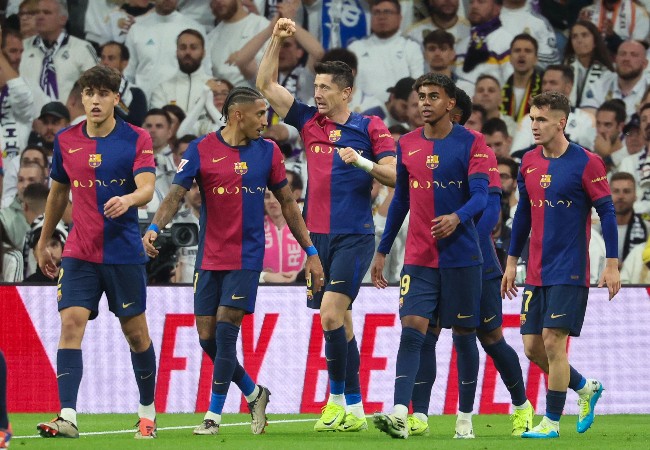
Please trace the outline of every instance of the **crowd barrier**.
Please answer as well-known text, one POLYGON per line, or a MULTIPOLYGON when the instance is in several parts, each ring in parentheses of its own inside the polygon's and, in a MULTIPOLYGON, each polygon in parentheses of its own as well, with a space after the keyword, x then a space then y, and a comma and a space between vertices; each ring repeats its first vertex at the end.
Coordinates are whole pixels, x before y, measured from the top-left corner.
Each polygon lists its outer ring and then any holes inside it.
MULTIPOLYGON (((320 319, 317 311, 305 307, 305 288, 296 286, 263 286, 259 290, 255 315, 245 317, 238 346, 239 360, 254 379, 270 388, 272 395, 268 411, 272 413, 318 413, 327 398, 327 376, 320 319)), ((623 288, 612 302, 608 301, 607 289, 592 288, 582 336, 569 341, 570 362, 587 377, 597 377, 607 388, 599 405, 599 413, 650 413, 650 391, 645 386, 650 367, 648 343, 650 319, 650 296, 646 288, 623 288)), ((8 407, 11 412, 43 412, 59 410, 55 364, 60 325, 54 286, 0 286, 0 347, 6 355, 9 369, 8 386, 8 407)), ((148 322, 158 361, 156 407, 159 412, 202 412, 207 409, 210 396, 212 367, 199 346, 193 313, 192 287, 149 287, 148 292, 148 322)), ((139 400, 127 344, 116 319, 102 301, 98 319, 89 322, 83 344, 84 371, 79 394, 78 410, 85 413, 134 412, 139 400)), ((380 290, 364 286, 354 304, 354 327, 361 354, 360 377, 366 412, 388 410, 392 405, 395 362, 401 328, 398 311, 398 287, 380 290)), ((437 375, 430 408, 432 414, 455 414, 457 406, 457 372, 450 331, 444 329, 437 346, 437 375)), ((503 301, 505 337, 519 355, 529 398, 539 413, 544 411, 546 382, 544 374, 526 359, 518 329, 520 302, 503 301)), ((510 397, 490 359, 482 351, 475 406, 476 413, 511 413, 510 397)), ((248 412, 245 403, 236 386, 231 385, 224 412, 248 412)), ((569 392, 565 413, 577 414, 576 395, 569 392)))

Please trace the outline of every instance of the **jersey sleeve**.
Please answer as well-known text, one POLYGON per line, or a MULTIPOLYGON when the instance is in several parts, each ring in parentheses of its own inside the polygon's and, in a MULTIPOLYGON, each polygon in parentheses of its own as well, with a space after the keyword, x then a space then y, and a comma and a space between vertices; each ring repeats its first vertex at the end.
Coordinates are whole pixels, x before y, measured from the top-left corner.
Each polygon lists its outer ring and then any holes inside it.
POLYGON ((152 140, 149 134, 143 131, 139 136, 136 145, 136 154, 133 169, 133 175, 135 176, 143 172, 148 172, 155 173, 155 164, 152 140))
POLYGON ((370 121, 368 125, 368 131, 371 142, 373 155, 376 161, 378 161, 385 157, 396 157, 395 147, 395 143, 390 132, 382 120, 376 116, 369 116, 370 121))
POLYGON ((274 191, 283 187, 288 183, 286 176, 286 171, 284 163, 284 157, 276 142, 268 142, 273 148, 272 162, 267 185, 270 190, 274 191))
POLYGON ((305 104, 296 99, 289 110, 286 117, 284 118, 284 122, 288 124, 293 126, 300 131, 301 131, 307 121, 309 121, 317 112, 317 108, 305 104))
POLYGON ((481 178, 489 180, 489 155, 491 151, 487 146, 484 136, 481 134, 476 134, 470 151, 468 171, 468 180, 472 180, 474 178, 481 178))
POLYGON ((62 154, 60 148, 58 136, 56 136, 54 142, 53 148, 52 165, 50 173, 50 177, 54 180, 60 183, 66 184, 70 184, 70 180, 64 168, 62 154))
POLYGON ((513 220, 511 230, 511 240, 508 255, 513 256, 520 257, 523 251, 527 239, 530 233, 532 220, 530 202, 526 187, 523 169, 524 165, 522 160, 517 180, 519 195, 519 199, 513 220))
POLYGON ((588 157, 589 158, 582 175, 582 184, 585 191, 590 198, 595 207, 610 200, 611 202, 611 193, 607 178, 607 174, 605 165, 602 159, 598 155, 587 153, 588 157))
POLYGON ((500 174, 498 167, 496 156, 494 152, 490 147, 486 147, 489 150, 488 155, 489 177, 488 182, 488 194, 495 193, 501 195, 502 193, 502 187, 501 183, 500 174))
POLYGON ((190 189, 195 178, 199 175, 200 169, 200 160, 197 141, 193 141, 188 147, 181 160, 178 166, 177 172, 172 183, 177 184, 188 190, 190 189))
POLYGON ((384 254, 390 253, 391 248, 410 208, 409 173, 405 166, 402 162, 400 146, 398 142, 397 147, 397 166, 396 171, 397 175, 394 196, 389 207, 388 213, 384 230, 377 252, 384 254))

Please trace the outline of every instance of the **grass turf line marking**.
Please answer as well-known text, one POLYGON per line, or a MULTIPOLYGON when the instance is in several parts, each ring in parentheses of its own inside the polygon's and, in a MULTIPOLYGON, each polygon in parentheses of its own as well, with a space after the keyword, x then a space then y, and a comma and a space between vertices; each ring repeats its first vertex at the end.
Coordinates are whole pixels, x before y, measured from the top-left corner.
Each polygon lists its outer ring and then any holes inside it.
MULTIPOLYGON (((132 429, 111 431, 89 432, 78 433, 82 436, 105 435, 118 434, 135 433, 136 429, 132 429)), ((315 422, 318 419, 285 419, 283 420, 274 420, 268 421, 269 424, 286 423, 315 422)), ((157 428, 157 431, 173 430, 192 429, 196 428, 197 425, 193 425, 189 426, 161 427, 157 428)), ((250 422, 241 422, 239 423, 231 423, 221 424, 220 427, 246 426, 250 426, 250 422)), ((37 433, 36 435, 20 436, 12 436, 12 439, 21 439, 42 438, 37 433)))

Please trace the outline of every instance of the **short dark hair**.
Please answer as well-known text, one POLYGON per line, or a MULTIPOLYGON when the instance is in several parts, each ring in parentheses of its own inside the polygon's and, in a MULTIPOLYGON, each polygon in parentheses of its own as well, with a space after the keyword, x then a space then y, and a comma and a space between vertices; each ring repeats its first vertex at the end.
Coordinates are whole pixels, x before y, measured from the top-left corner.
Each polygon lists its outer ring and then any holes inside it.
POLYGON ((408 133, 409 131, 406 127, 401 124, 395 124, 389 127, 388 126, 388 131, 392 134, 398 134, 402 135, 408 133))
POLYGON ((562 73, 562 76, 566 82, 573 83, 574 81, 574 74, 573 70, 570 66, 558 64, 554 64, 546 67, 545 73, 549 71, 558 71, 562 73))
POLYGON ((530 42, 533 46, 535 50, 535 54, 537 55, 539 49, 539 45, 537 40, 534 37, 527 33, 520 33, 513 38, 510 44, 510 48, 511 50, 513 46, 516 41, 526 41, 530 42))
POLYGON ((473 104, 472 107, 472 113, 477 112, 481 113, 483 122, 487 121, 487 116, 488 114, 486 108, 479 104, 473 104))
POLYGON ((194 29, 189 28, 180 32, 177 37, 176 42, 177 46, 181 36, 187 34, 198 38, 201 42, 202 47, 205 48, 205 40, 202 34, 196 30, 194 29))
POLYGON ((456 105, 455 107, 459 109, 461 113, 461 116, 459 122, 460 125, 465 125, 465 124, 471 115, 473 105, 472 101, 468 95, 462 88, 456 87, 456 105))
POLYGON ((260 99, 264 100, 263 95, 255 89, 243 86, 239 86, 230 91, 224 103, 222 110, 222 115, 225 122, 227 123, 229 118, 229 108, 236 103, 253 103, 257 100, 260 99))
POLYGON ((323 63, 335 61, 339 61, 347 64, 351 68, 353 72, 357 70, 358 66, 358 60, 355 54, 349 50, 342 48, 334 48, 327 51, 323 56, 319 62, 323 63))
POLYGON ((95 89, 108 89, 115 93, 119 93, 122 80, 122 77, 118 71, 109 67, 101 65, 97 65, 85 71, 78 80, 79 85, 80 85, 83 91, 88 88, 95 89))
POLYGON ((475 86, 480 82, 483 80, 488 79, 493 81, 500 87, 501 87, 501 83, 495 76, 488 74, 482 74, 478 76, 476 82, 475 81, 475 86))
POLYGON ((640 117, 641 115, 646 109, 650 109, 650 103, 646 103, 641 106, 641 107, 638 114, 639 114, 640 117))
POLYGON ((170 127, 171 127, 172 123, 171 117, 169 115, 164 109, 160 108, 151 108, 146 114, 144 118, 143 122, 150 116, 160 116, 164 117, 170 127))
POLYGON ((41 145, 37 144, 28 144, 20 153, 19 160, 19 164, 22 160, 22 158, 25 152, 29 150, 39 151, 42 155, 46 166, 48 163, 48 153, 46 149, 41 145))
POLYGON ((497 132, 501 132, 505 137, 509 137, 508 129, 506 123, 501 119, 497 117, 489 119, 485 121, 482 127, 481 132, 485 135, 491 135, 497 132))
POLYGON ((551 91, 539 94, 533 98, 532 105, 538 108, 547 107, 551 110, 562 111, 567 119, 571 111, 570 101, 564 94, 557 92, 551 91))
POLYGON ((120 50, 120 60, 123 61, 129 61, 130 57, 130 53, 127 46, 123 43, 122 43, 115 41, 108 41, 99 47, 99 54, 100 56, 102 51, 105 47, 110 46, 117 46, 120 50))
POLYGON ((176 140, 176 144, 188 144, 197 139, 199 137, 198 136, 191 134, 186 134, 176 140))
POLYGON ((415 91, 419 91, 419 88, 426 85, 432 85, 437 86, 443 88, 447 95, 451 98, 456 98, 456 87, 454 83, 450 78, 445 75, 434 73, 428 73, 419 77, 415 82, 413 88, 415 91))
POLYGON ((354 84, 354 76, 351 67, 343 61, 328 61, 315 64, 315 74, 327 74, 332 76, 332 80, 340 89, 352 88, 354 84))
POLYGON ((47 185, 42 183, 32 183, 25 187, 23 194, 23 199, 25 203, 30 203, 33 201, 39 201, 45 204, 49 193, 49 189, 47 185))
POLYGON ((610 181, 610 186, 615 181, 622 180, 626 180, 630 181, 634 184, 636 185, 636 180, 632 174, 622 171, 624 172, 617 172, 612 175, 610 181))
POLYGON ((519 168, 519 164, 511 158, 497 156, 497 165, 505 165, 509 167, 511 178, 516 179, 519 168))
POLYGON ((423 45, 425 48, 427 44, 435 44, 439 46, 446 45, 453 49, 455 45, 455 40, 454 36, 450 33, 442 29, 437 29, 430 32, 424 37, 423 41, 423 45))
POLYGON ((22 41, 22 36, 18 30, 8 27, 4 27, 2 30, 2 44, 1 48, 3 49, 6 47, 7 37, 12 36, 22 41))
POLYGON ((602 111, 613 112, 615 115, 615 119, 618 124, 624 123, 627 116, 625 103, 620 99, 611 99, 602 103, 597 109, 597 113, 602 111))
POLYGON ((392 4, 397 8, 397 12, 401 15, 401 4, 399 0, 375 0, 369 3, 371 3, 371 8, 379 4, 379 3, 388 2, 392 4))
POLYGON ((166 104, 168 105, 164 105, 161 109, 162 109, 169 114, 171 114, 177 117, 179 121, 179 123, 184 121, 183 120, 186 118, 186 114, 184 110, 179 106, 175 104, 166 104))

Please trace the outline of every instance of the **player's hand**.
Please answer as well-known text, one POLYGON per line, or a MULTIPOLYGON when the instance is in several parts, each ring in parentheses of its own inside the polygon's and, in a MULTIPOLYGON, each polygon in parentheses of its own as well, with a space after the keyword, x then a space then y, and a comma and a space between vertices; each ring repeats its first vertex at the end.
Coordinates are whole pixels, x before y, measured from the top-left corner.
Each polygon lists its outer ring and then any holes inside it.
POLYGON ((289 37, 294 36, 296 30, 296 26, 294 21, 290 19, 286 18, 280 18, 275 25, 273 31, 272 35, 283 39, 289 37))
POLYGON ((122 215, 133 205, 127 196, 115 196, 110 199, 105 203, 104 208, 104 215, 110 219, 114 219, 122 215))
POLYGON ((158 234, 153 230, 148 230, 145 234, 143 238, 143 243, 145 250, 147 254, 150 258, 155 258, 159 253, 158 249, 155 248, 153 244, 157 238, 158 234))
POLYGON ((516 276, 516 265, 514 266, 507 265, 505 269, 501 284, 501 298, 504 300, 507 294, 509 300, 511 300, 517 296, 518 289, 515 284, 516 276))
POLYGON ((127 17, 120 18, 117 23, 119 29, 126 33, 127 32, 129 31, 130 27, 134 24, 135 20, 134 16, 127 14, 127 17))
POLYGON ((36 251, 37 263, 43 274, 52 279, 58 275, 59 269, 54 260, 47 246, 47 241, 39 240, 36 247, 36 251))
POLYGON ((445 238, 451 235, 455 230, 460 222, 459 216, 455 213, 451 213, 453 214, 444 215, 437 217, 432 220, 433 225, 431 228, 431 233, 434 238, 441 239, 445 238))
POLYGON ((359 157, 359 153, 351 147, 344 147, 346 148, 339 149, 338 153, 340 157, 344 163, 350 165, 356 163, 359 157))
POLYGON ((609 294, 609 301, 617 294, 621 287, 620 274, 618 267, 618 258, 608 258, 606 265, 601 275, 599 280, 598 287, 602 287, 606 284, 608 288, 609 294))
POLYGON ((371 267, 371 279, 374 286, 379 289, 383 289, 388 286, 388 282, 384 276, 383 271, 385 264, 386 255, 382 253, 377 252, 373 260, 371 267))
POLYGON ((321 290, 325 283, 324 272, 320 259, 318 255, 311 255, 313 256, 308 256, 305 265, 305 275, 307 282, 307 286, 309 290, 311 290, 312 294, 321 290))

